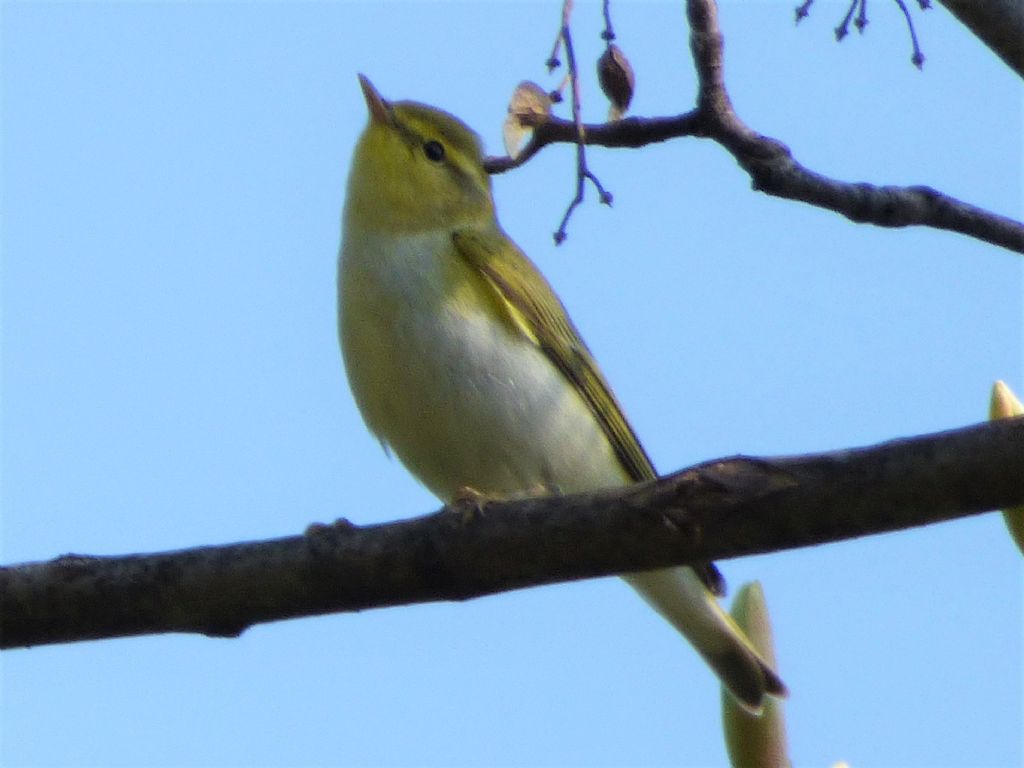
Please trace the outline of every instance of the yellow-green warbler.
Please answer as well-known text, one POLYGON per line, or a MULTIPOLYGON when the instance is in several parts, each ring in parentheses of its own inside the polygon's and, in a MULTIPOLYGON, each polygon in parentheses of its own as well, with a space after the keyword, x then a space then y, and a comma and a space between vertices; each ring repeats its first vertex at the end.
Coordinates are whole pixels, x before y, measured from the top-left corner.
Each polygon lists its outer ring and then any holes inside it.
MULTIPOLYGON (((506 499, 546 493, 569 493, 623 485, 656 477, 654 469, 587 348, 549 284, 498 224, 479 137, 455 116, 420 103, 385 101, 366 78, 359 76, 370 119, 356 147, 349 174, 339 266, 339 333, 348 380, 366 424, 432 492, 447 503, 470 495, 506 499)), ((708 588, 717 573, 709 564, 702 579, 693 568, 682 567, 625 575, 625 580, 690 641, 738 700, 757 710, 765 694, 785 695, 785 687, 720 607, 708 588)))

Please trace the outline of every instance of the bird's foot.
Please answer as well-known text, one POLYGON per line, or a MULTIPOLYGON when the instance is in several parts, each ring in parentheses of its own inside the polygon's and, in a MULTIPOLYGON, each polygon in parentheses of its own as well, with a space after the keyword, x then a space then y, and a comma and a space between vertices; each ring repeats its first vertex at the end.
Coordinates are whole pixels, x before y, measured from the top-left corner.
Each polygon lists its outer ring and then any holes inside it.
POLYGON ((447 504, 448 509, 459 516, 462 525, 467 525, 476 519, 483 516, 485 504, 494 499, 470 486, 462 486, 456 492, 453 498, 447 504))

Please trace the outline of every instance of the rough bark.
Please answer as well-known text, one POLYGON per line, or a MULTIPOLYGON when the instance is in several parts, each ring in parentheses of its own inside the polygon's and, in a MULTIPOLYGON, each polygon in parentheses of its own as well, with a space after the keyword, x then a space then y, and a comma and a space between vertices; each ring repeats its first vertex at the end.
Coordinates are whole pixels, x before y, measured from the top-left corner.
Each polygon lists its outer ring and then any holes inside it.
POLYGON ((302 536, 152 554, 106 557, 73 555, 0 569, 0 647, 7 648, 120 636, 172 632, 194 632, 214 636, 235 636, 253 624, 310 615, 441 600, 460 600, 536 585, 788 549, 906 528, 1024 504, 1024 416, 958 430, 890 442, 867 448, 784 458, 735 457, 701 464, 653 482, 605 492, 486 504, 481 508, 455 509, 388 524, 357 527, 346 521, 312 527, 302 536))

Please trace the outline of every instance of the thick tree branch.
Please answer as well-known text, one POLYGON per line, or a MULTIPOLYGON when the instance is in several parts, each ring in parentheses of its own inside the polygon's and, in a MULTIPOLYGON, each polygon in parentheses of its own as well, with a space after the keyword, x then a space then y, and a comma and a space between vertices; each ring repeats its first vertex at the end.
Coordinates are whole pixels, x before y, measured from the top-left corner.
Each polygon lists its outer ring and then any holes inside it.
POLYGON ((957 19, 967 27, 1021 77, 1024 78, 1024 0, 939 0, 957 19))
POLYGON ((619 490, 485 505, 477 514, 449 510, 395 523, 358 527, 346 521, 311 528, 304 536, 153 554, 103 558, 73 555, 0 569, 0 648, 151 633, 190 632, 232 637, 253 624, 310 615, 439 600, 460 600, 529 586, 800 547, 932 523, 1024 503, 1024 416, 942 433, 890 442, 872 447, 805 456, 764 459, 737 457, 704 463, 654 482, 619 490))
MULTIPOLYGON (((584 143, 603 146, 635 148, 684 136, 709 138, 724 146, 751 177, 753 188, 771 195, 801 201, 842 214, 853 221, 889 227, 920 225, 953 231, 1024 254, 1024 223, 982 209, 925 186, 885 186, 836 180, 810 170, 798 162, 784 143, 756 132, 742 121, 731 104, 723 77, 723 41, 713 0, 689 0, 687 6, 691 29, 691 48, 700 84, 696 110, 676 116, 648 118, 633 117, 614 123, 583 125, 584 143)), ((577 126, 570 121, 553 118, 535 129, 531 140, 516 158, 487 158, 487 169, 492 173, 501 173, 520 166, 547 145, 578 142, 577 126)))

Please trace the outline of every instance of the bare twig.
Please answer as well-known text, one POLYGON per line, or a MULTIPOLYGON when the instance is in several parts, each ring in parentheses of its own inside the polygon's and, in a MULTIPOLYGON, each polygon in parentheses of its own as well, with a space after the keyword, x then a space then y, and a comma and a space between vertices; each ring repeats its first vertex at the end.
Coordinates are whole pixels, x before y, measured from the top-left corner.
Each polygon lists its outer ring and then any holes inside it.
POLYGON ((865 0, 852 0, 843 19, 834 31, 836 41, 842 41, 848 34, 849 24, 856 8, 856 7, 865 0))
MULTIPOLYGON (((546 65, 550 74, 562 64, 557 55, 561 49, 565 51, 567 72, 561 84, 549 94, 550 102, 557 103, 563 99, 561 93, 567 83, 570 89, 572 121, 576 159, 576 180, 575 193, 567 208, 553 237, 557 246, 567 238, 567 225, 576 208, 584 201, 587 180, 593 183, 598 192, 601 203, 611 205, 613 196, 606 190, 587 164, 585 147, 586 143, 585 131, 581 116, 580 84, 577 63, 572 40, 570 24, 574 0, 563 0, 559 30, 546 65)), ((615 37, 611 26, 609 0, 604 0, 603 8, 605 27, 602 37, 609 42, 615 37)), ((532 140, 518 155, 519 163, 510 159, 504 170, 520 164, 536 152, 536 143, 532 140)))
MULTIPOLYGON (((862 35, 868 23, 867 12, 867 0, 860 0, 860 8, 857 17, 854 22, 854 24, 860 34, 862 35)), ((902 2, 902 0, 896 0, 896 2, 902 2)))
MULTIPOLYGON (((851 0, 842 21, 834 28, 835 40, 840 43, 849 33, 849 26, 852 21, 858 32, 863 33, 869 22, 867 14, 867 0, 851 0)), ((911 60, 914 65, 921 69, 925 59, 919 43, 911 14, 904 0, 893 0, 903 14, 911 38, 913 51, 911 60)), ((795 9, 796 20, 797 24, 804 18, 808 16, 813 0, 807 0, 795 9)), ((931 7, 929 0, 917 0, 920 10, 926 10, 931 7)))
MULTIPOLYGON (((884 186, 835 180, 801 166, 785 143, 757 133, 742 121, 730 102, 723 78, 723 45, 713 0, 688 0, 691 33, 691 47, 700 85, 696 110, 671 117, 628 118, 612 123, 582 125, 583 143, 611 147, 638 147, 682 136, 709 138, 724 146, 751 177, 753 188, 771 195, 804 202, 838 212, 854 221, 892 228, 917 225, 953 231, 1024 254, 1024 224, 957 199, 926 186, 884 186)), ((554 143, 579 142, 580 131, 575 123, 554 118, 536 129, 530 141, 516 158, 487 158, 486 167, 492 173, 501 173, 522 165, 543 148, 554 143)))
POLYGON ((235 636, 256 623, 334 612, 440 600, 460 600, 535 585, 782 550, 906 528, 1024 504, 1024 417, 1014 417, 952 431, 885 443, 873 447, 789 458, 731 458, 705 463, 650 483, 610 491, 489 504, 468 522, 461 513, 445 511, 396 523, 358 527, 346 521, 312 527, 304 536, 144 555, 89 557, 75 555, 0 569, 0 647, 8 648, 100 638, 169 632, 194 632, 214 636, 235 636))
POLYGON ((566 227, 572 214, 585 198, 585 185, 588 178, 596 187, 602 204, 611 205, 613 196, 605 190, 595 175, 590 171, 586 161, 585 146, 585 133, 582 121, 578 71, 567 14, 563 13, 563 26, 561 32, 561 37, 566 55, 570 82, 572 115, 576 138, 576 192, 565 212, 558 229, 553 236, 556 244, 561 244, 567 237, 566 227))
POLYGON ((560 27, 554 43, 552 49, 551 53, 545 62, 545 66, 547 67, 549 74, 562 65, 558 56, 563 43, 563 39, 560 27))
POLYGON ((608 43, 610 43, 616 39, 616 36, 612 25, 610 11, 610 0, 603 0, 602 8, 604 23, 604 28, 601 34, 601 38, 608 43))
MULTIPOLYGON (((911 61, 918 69, 922 69, 925 58, 919 44, 914 25, 913 20, 904 0, 894 0, 904 15, 911 39, 913 51, 911 61)), ((921 6, 922 10, 928 6, 921 6)))

